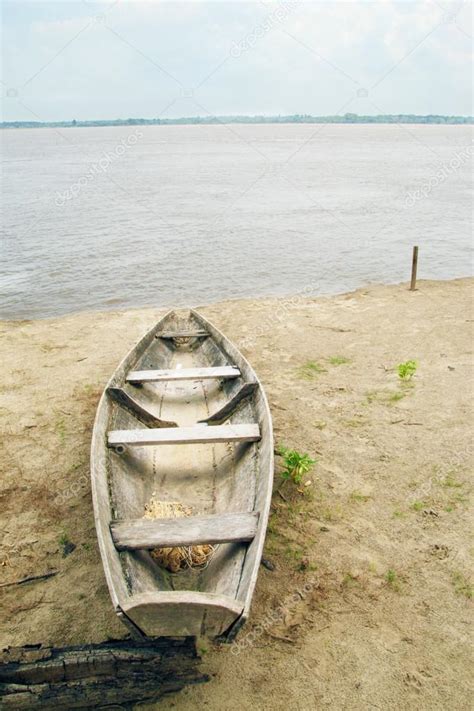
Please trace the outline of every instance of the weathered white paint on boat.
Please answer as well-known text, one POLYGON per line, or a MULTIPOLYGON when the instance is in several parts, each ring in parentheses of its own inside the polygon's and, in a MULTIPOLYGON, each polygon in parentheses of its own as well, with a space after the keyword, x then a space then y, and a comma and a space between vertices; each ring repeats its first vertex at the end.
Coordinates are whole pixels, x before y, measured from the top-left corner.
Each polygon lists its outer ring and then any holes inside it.
MULTIPOLYGON (((203 634, 233 638, 248 617, 262 553, 271 497, 273 473, 273 442, 271 416, 264 391, 252 368, 235 346, 200 314, 192 311, 169 313, 148 332, 118 366, 100 400, 94 427, 91 454, 92 493, 98 540, 108 587, 116 613, 133 631, 152 636, 183 636, 203 634), (143 548, 118 550, 112 537, 111 524, 124 525, 142 518, 145 505, 153 494, 159 499, 177 501, 191 507, 195 516, 213 516, 255 512, 256 527, 250 534, 244 526, 246 540, 233 540, 239 535, 229 532, 229 542, 220 543, 207 568, 172 574, 160 568, 150 555, 144 539, 143 548), (198 379, 159 378, 136 383, 127 382, 127 376, 134 371, 174 371, 181 369, 197 373, 198 379), (255 435, 242 441, 225 441, 225 437, 193 437, 192 427, 224 433, 234 431, 255 431, 255 435), (142 432, 133 446, 109 447, 109 432, 142 432), (156 426, 178 424, 176 435, 161 437, 172 441, 162 446, 156 426), (172 443, 180 440, 179 427, 195 440, 194 444, 172 443), (230 367, 239 370, 238 377, 224 378, 230 367), (224 373, 224 377, 205 378, 206 373, 224 373), (147 430, 155 433, 150 439, 147 430)), ((222 530, 225 515, 219 523, 219 539, 226 540, 222 530)))

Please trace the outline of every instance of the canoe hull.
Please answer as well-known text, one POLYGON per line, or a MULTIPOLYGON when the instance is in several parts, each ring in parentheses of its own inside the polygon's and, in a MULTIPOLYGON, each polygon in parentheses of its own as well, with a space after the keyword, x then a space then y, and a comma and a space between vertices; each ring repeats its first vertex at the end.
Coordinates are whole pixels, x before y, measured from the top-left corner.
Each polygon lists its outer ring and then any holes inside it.
POLYGON ((171 311, 149 331, 122 361, 110 380, 99 402, 92 439, 91 458, 92 491, 97 535, 106 578, 115 611, 128 627, 145 636, 195 636, 204 634, 232 639, 248 617, 263 548, 271 498, 273 470, 273 442, 271 416, 263 388, 250 365, 234 345, 200 314, 191 311, 186 317, 171 311), (175 497, 191 506, 197 514, 252 511, 259 513, 256 535, 249 544, 225 543, 219 546, 207 569, 193 577, 186 573, 166 574, 154 564, 147 550, 122 552, 116 549, 111 534, 110 523, 117 519, 143 516, 143 505, 153 488, 163 498, 175 497), (211 422, 214 411, 225 413, 229 423, 254 421, 259 424, 261 436, 260 441, 251 443, 179 445, 160 447, 133 447, 133 454, 119 455, 107 446, 108 432, 124 422, 127 428, 134 419, 108 393, 110 389, 125 388, 147 408, 161 397, 159 411, 155 408, 155 416, 164 409, 166 421, 177 415, 178 426, 195 424, 203 413, 211 422), (230 364, 239 369, 242 377, 214 385, 203 385, 203 381, 175 385, 147 384, 135 392, 126 382, 127 373, 151 366, 180 367, 176 360, 176 349, 181 361, 202 366, 205 359, 217 366, 230 364), (204 331, 207 335, 181 342, 155 338, 159 334, 176 330, 176 324, 191 331, 204 331), (250 397, 243 398, 244 406, 235 414, 226 412, 226 403, 237 401, 243 388, 250 397))

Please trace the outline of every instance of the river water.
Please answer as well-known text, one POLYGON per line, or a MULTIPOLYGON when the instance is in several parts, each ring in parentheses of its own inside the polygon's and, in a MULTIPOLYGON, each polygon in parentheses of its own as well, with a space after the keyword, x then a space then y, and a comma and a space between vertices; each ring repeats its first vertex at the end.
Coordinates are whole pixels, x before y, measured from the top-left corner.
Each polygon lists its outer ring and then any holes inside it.
POLYGON ((0 315, 4 318, 44 318, 84 310, 197 305, 222 299, 298 293, 330 294, 347 291, 372 282, 392 283, 409 280, 412 245, 420 245, 419 278, 447 279, 472 273, 472 183, 471 178, 472 126, 421 125, 233 125, 3 130, 0 134, 3 152, 3 228, 0 285, 0 315))

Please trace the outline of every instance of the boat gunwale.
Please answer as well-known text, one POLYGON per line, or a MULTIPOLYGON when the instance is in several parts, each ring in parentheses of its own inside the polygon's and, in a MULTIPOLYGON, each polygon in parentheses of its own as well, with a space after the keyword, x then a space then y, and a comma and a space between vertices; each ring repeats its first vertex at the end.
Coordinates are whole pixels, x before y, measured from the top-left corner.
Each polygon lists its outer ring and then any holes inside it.
MULTIPOLYGON (((240 577, 236 595, 240 593, 242 580, 250 546, 256 546, 255 559, 253 564, 249 582, 245 590, 244 607, 241 615, 236 620, 229 631, 227 637, 229 641, 235 637, 248 618, 256 584, 265 541, 273 489, 274 455, 274 443, 272 417, 268 400, 265 390, 257 374, 252 366, 241 352, 216 326, 195 310, 191 309, 191 314, 216 337, 218 347, 221 341, 227 348, 226 353, 237 361, 233 364, 239 365, 243 379, 251 373, 252 377, 247 379, 256 383, 256 388, 253 397, 257 398, 258 393, 262 399, 263 410, 268 426, 268 431, 267 435, 269 448, 269 456, 266 465, 267 470, 265 473, 261 455, 259 459, 259 475, 266 477, 266 489, 263 507, 259 510, 259 517, 256 535, 251 544, 247 546, 245 556, 242 565, 240 577)), ((265 436, 261 429, 261 440, 256 444, 260 449, 263 445, 265 436)))
POLYGON ((153 341, 155 335, 165 320, 174 314, 175 310, 171 309, 166 312, 138 341, 124 356, 115 369, 104 387, 103 391, 98 403, 92 431, 90 463, 91 477, 91 488, 95 526, 102 564, 112 602, 115 610, 123 614, 121 606, 126 600, 128 592, 118 551, 115 549, 109 527, 112 520, 112 505, 108 469, 106 464, 103 472, 97 471, 99 465, 97 458, 101 452, 104 462, 108 462, 107 441, 107 428, 110 406, 110 400, 107 392, 109 388, 114 386, 124 373, 126 368, 137 362, 139 358, 153 341), (100 516, 102 505, 99 500, 99 487, 102 475, 104 475, 110 516, 109 522, 104 524, 100 516), (113 576, 110 563, 114 554, 120 573, 118 577, 124 584, 125 595, 120 595, 116 588, 116 582, 113 576), (103 432, 99 433, 103 423, 104 425, 103 432), (104 438, 99 442, 99 437, 104 438), (104 423, 100 421, 104 417, 104 423))

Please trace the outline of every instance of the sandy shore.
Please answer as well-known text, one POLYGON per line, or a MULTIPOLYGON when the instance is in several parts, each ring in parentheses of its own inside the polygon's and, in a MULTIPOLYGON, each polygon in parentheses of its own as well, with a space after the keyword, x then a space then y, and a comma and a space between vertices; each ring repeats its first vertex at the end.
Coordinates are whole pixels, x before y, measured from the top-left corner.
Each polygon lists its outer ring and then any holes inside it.
MULTIPOLYGON (((469 626, 472 588, 468 578, 473 551, 469 536, 469 467, 473 457, 472 424, 473 280, 462 279, 449 282, 420 282, 418 292, 410 293, 405 285, 369 287, 340 297, 232 301, 202 308, 202 312, 235 341, 254 366, 266 388, 273 414, 276 441, 310 453, 318 460, 302 495, 287 486, 284 499, 275 493, 265 553, 275 570, 261 569, 251 620, 237 648, 202 642, 203 666, 213 677, 210 683, 189 689, 161 703, 159 708, 226 710, 257 709, 470 709, 469 626), (403 386, 393 366, 412 358, 419 363, 413 382, 403 386)), ((25 585, 2 587, 2 646, 40 642, 64 645, 124 636, 124 630, 113 614, 97 550, 90 495, 88 459, 91 429, 99 393, 120 359, 163 312, 148 310, 80 314, 58 319, 1 323, 1 502, 1 583, 57 570, 52 578, 25 585)))

